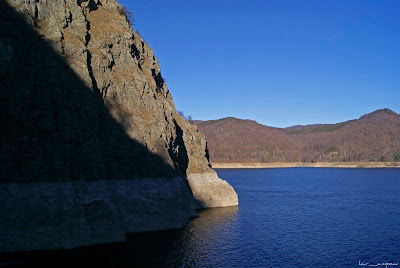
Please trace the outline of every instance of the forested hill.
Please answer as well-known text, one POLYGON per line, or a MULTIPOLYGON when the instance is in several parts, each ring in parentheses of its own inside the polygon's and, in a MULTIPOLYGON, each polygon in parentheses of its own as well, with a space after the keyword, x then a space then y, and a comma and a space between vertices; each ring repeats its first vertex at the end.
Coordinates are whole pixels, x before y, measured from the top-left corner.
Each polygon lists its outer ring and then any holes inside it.
POLYGON ((335 124, 320 124, 300 126, 294 126, 286 128, 275 128, 259 124, 251 120, 244 120, 230 117, 217 120, 203 121, 193 121, 202 133, 206 135, 211 162, 216 163, 290 162, 332 162, 371 161, 400 161, 400 115, 389 109, 382 109, 362 116, 358 119, 335 124))

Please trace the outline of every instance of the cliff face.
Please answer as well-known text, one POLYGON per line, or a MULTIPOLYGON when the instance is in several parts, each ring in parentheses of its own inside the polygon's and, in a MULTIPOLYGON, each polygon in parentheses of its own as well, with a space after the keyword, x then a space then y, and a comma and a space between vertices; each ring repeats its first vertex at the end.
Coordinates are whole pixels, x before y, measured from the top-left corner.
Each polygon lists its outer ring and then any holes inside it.
POLYGON ((209 164, 204 136, 197 132, 197 128, 187 122, 176 112, 172 98, 162 77, 157 59, 144 40, 132 30, 123 8, 115 0, 73 0, 39 1, 10 0, 0 2, 0 103, 2 127, 0 137, 0 205, 3 209, 0 213, 0 251, 69 247, 123 240, 124 233, 181 227, 194 213, 193 208, 237 205, 237 195, 228 183, 219 179, 209 164), (33 216, 35 220, 29 225, 25 222, 33 216))
POLYGON ((8 68, 3 75, 6 92, 2 92, 9 125, 18 125, 11 130, 20 131, 7 137, 11 155, 17 146, 21 147, 6 167, 18 168, 18 172, 12 177, 12 181, 96 179, 152 177, 172 177, 189 172, 206 172, 210 170, 205 154, 205 140, 195 129, 177 114, 169 91, 161 76, 159 64, 152 51, 140 36, 133 31, 121 7, 114 1, 77 1, 44 1, 15 1, 8 2, 24 16, 31 27, 12 18, 5 22, 4 46, 10 49, 8 68), (25 134, 24 142, 15 138, 25 134), (24 163, 15 163, 22 158, 24 163), (35 168, 42 164, 42 169, 35 168))

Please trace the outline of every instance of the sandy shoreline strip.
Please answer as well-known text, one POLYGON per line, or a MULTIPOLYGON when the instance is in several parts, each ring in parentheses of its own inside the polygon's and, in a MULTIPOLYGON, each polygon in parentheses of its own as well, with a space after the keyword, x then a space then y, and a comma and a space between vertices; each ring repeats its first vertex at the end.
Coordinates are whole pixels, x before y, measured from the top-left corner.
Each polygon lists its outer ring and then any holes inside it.
POLYGON ((294 162, 282 163, 276 162, 278 163, 212 163, 212 168, 274 168, 281 168, 304 167, 332 168, 400 168, 400 162, 324 162, 310 163, 294 162))

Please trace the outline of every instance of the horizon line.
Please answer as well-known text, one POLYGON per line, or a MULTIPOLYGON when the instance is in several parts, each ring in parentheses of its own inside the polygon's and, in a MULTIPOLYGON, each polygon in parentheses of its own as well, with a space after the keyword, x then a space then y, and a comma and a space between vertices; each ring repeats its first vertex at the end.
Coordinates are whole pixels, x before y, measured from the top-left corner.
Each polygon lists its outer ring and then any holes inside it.
POLYGON ((385 107, 387 108, 383 108, 377 109, 371 112, 361 115, 357 118, 349 119, 344 121, 333 123, 319 123, 301 124, 297 124, 284 127, 278 127, 261 123, 253 119, 245 118, 247 119, 231 116, 229 116, 216 119, 209 119, 205 120, 199 119, 194 119, 190 121, 200 121, 204 122, 209 121, 216 121, 225 119, 232 118, 245 121, 252 121, 264 126, 273 128, 282 129, 299 126, 299 127, 303 126, 318 125, 333 125, 342 123, 346 122, 360 119, 364 116, 378 112, 387 110, 393 112, 397 115, 399 115, 400 114, 392 109, 385 107))

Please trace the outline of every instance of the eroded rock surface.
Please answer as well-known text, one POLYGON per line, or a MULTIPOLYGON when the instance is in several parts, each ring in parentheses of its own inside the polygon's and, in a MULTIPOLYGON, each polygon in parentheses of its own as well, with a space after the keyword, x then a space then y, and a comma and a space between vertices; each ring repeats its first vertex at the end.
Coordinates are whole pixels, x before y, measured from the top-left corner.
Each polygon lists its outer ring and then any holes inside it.
POLYGON ((180 228, 188 221, 188 217, 196 216, 192 203, 193 197, 180 177, 164 179, 109 180, 91 181, 40 182, 0 184, 0 202, 1 206, 0 215, 0 252, 69 248, 87 245, 124 241, 125 233, 149 231, 176 228, 180 228))
POLYGON ((197 202, 196 206, 199 208, 224 207, 231 206, 238 206, 238 197, 235 191, 231 185, 226 181, 219 178, 215 172, 210 172, 208 173, 197 173, 189 174, 187 178, 194 196, 197 202))
MULTIPOLYGON (((1 112, 0 153, 0 207, 7 207, 0 212, 0 251, 59 248, 124 240, 123 233, 182 227, 193 214, 198 200, 211 198, 210 206, 237 205, 237 195, 233 191, 220 191, 221 194, 233 194, 232 202, 228 202, 215 191, 197 191, 203 176, 195 174, 213 173, 209 163, 204 136, 197 132, 197 128, 186 121, 176 112, 172 98, 162 77, 158 60, 144 40, 132 30, 123 8, 114 0, 64 0, 44 1, 9 0, 0 2, 0 108, 1 112), (28 222, 26 215, 36 215, 33 222, 28 222), (55 235, 65 229, 60 236, 55 235)), ((225 184, 215 174, 213 190, 225 184)), ((208 180, 204 185, 213 184, 208 180)))

